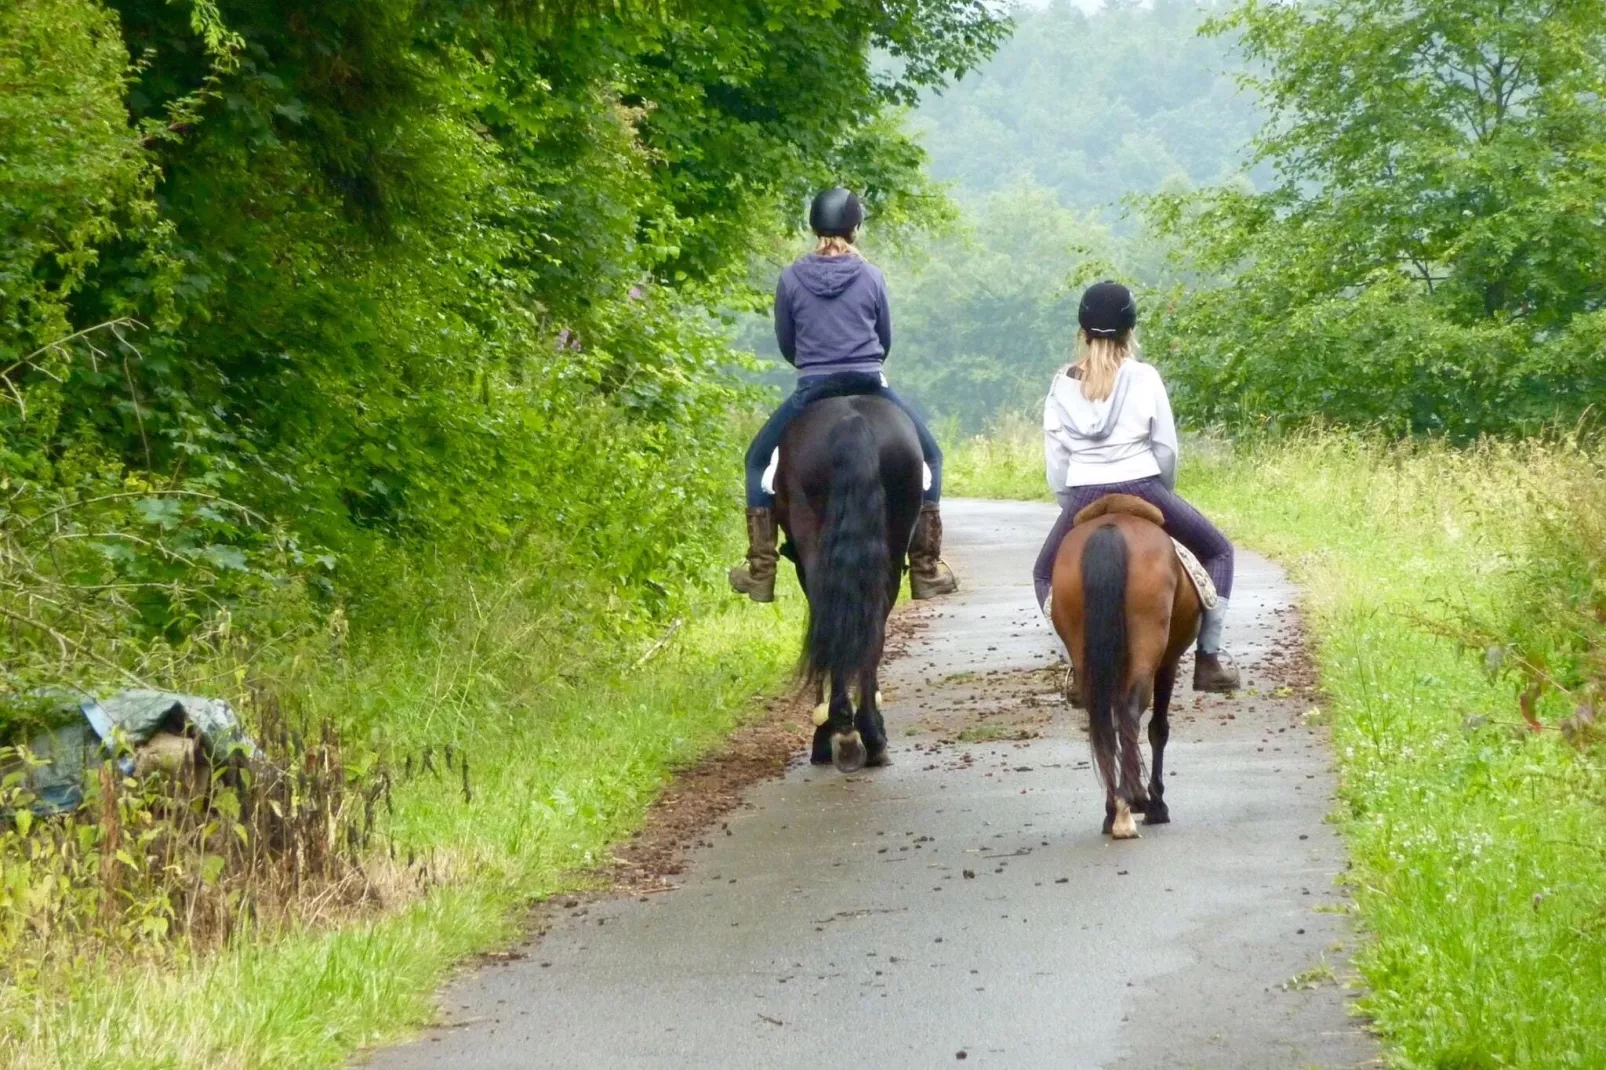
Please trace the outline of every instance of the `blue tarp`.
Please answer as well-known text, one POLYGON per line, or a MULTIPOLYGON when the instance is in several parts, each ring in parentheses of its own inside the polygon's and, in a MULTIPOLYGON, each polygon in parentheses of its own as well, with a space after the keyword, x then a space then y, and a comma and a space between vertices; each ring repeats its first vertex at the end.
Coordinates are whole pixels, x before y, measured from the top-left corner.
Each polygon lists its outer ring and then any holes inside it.
POLYGON ((36 734, 28 743, 29 750, 45 763, 25 772, 27 786, 38 799, 32 808, 43 815, 75 808, 82 803, 85 775, 111 756, 125 775, 133 773, 134 764, 130 753, 159 733, 194 734, 208 760, 218 764, 237 752, 253 757, 256 752, 228 701, 139 688, 118 692, 104 700, 64 692, 32 697, 67 714, 78 713, 68 724, 36 734))

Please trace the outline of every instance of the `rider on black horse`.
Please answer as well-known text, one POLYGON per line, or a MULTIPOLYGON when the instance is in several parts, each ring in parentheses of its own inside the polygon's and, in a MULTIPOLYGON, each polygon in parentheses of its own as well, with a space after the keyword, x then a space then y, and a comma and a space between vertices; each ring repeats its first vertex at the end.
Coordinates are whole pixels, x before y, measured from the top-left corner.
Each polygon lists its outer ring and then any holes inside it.
POLYGON ((775 330, 781 353, 798 370, 797 389, 765 423, 746 453, 747 563, 729 571, 732 589, 762 603, 773 600, 777 558, 773 492, 762 484, 788 425, 812 400, 833 393, 877 394, 900 407, 914 423, 930 478, 908 552, 911 594, 917 600, 957 591, 957 579, 940 558, 941 538, 940 501, 942 461, 940 448, 917 414, 888 387, 882 368, 891 344, 891 319, 885 280, 880 270, 865 261, 853 243, 864 213, 857 197, 847 189, 833 188, 817 194, 810 209, 810 226, 819 239, 814 253, 800 258, 782 272, 775 295, 775 330))

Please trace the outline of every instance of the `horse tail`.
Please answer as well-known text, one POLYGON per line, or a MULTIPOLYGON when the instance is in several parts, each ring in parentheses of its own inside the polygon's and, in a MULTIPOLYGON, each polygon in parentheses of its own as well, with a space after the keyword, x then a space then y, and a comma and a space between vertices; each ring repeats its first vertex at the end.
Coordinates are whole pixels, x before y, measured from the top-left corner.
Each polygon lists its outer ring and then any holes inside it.
MULTIPOLYGON (((1112 524, 1104 524, 1094 531, 1084 545, 1080 562, 1084 613, 1086 683, 1091 742, 1096 758, 1113 760, 1117 744, 1116 718, 1122 685, 1127 673, 1128 651, 1126 619, 1127 545, 1118 527, 1112 524)), ((1104 765, 1095 761, 1102 779, 1104 765)))
POLYGON ((881 479, 879 449, 867 419, 856 412, 832 427, 828 440, 831 469, 830 497, 825 519, 819 563, 807 576, 810 613, 805 648, 806 674, 811 683, 827 674, 845 683, 874 668, 882 648, 888 604, 889 549, 887 545, 887 498, 881 479))

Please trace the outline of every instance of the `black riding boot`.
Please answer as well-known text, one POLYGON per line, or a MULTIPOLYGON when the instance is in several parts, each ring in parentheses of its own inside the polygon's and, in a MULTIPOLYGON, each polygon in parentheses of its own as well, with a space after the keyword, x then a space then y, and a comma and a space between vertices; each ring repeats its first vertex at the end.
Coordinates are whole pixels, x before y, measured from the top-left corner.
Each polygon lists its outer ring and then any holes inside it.
POLYGON ((747 512, 747 526, 749 545, 746 564, 731 569, 728 574, 730 584, 735 593, 746 594, 755 602, 766 603, 773 601, 778 555, 776 548, 776 526, 772 509, 767 507, 748 507, 747 512))

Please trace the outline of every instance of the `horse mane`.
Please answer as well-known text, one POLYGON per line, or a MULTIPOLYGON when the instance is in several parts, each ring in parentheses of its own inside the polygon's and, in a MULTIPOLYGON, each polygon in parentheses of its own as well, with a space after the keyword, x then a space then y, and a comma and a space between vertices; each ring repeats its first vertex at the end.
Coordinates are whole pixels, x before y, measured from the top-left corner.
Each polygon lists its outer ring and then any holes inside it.
POLYGON ((1073 519, 1073 527, 1110 514, 1127 514, 1150 522, 1164 528, 1164 516, 1157 507, 1138 497, 1126 494, 1110 494, 1097 499, 1078 512, 1073 519))

